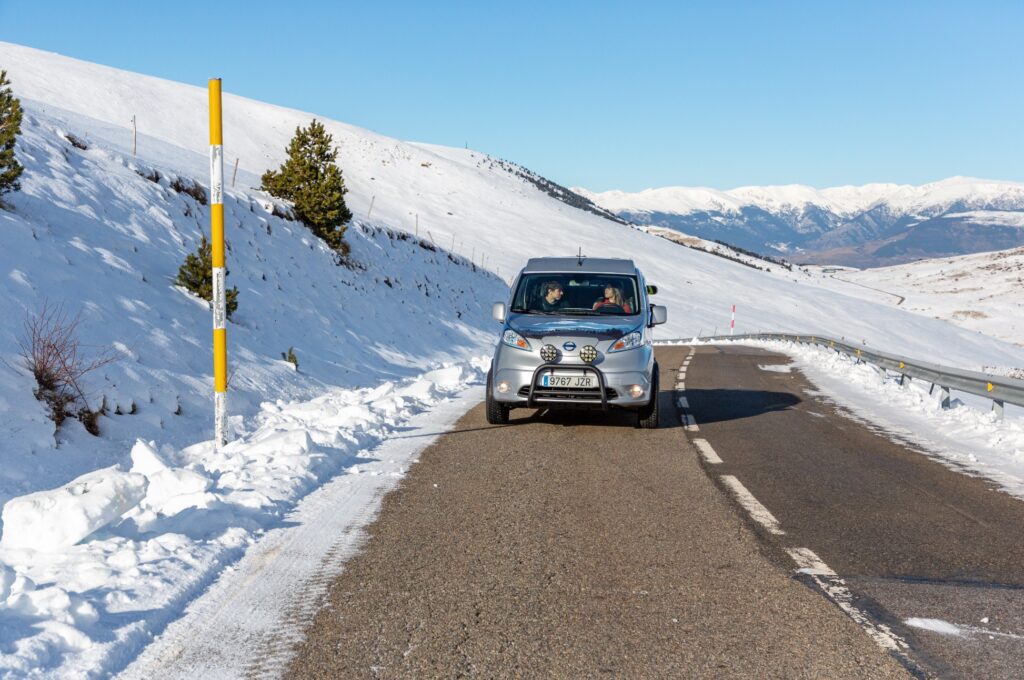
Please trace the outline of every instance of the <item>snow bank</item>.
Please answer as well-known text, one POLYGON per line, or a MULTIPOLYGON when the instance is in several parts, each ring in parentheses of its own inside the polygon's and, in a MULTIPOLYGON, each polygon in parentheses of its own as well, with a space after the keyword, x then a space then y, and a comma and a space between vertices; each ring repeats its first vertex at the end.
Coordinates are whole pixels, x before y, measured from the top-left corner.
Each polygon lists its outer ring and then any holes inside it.
POLYGON ((206 475, 196 471, 182 468, 173 468, 167 464, 156 450, 155 443, 138 440, 131 451, 132 471, 146 477, 148 484, 147 491, 143 501, 144 507, 157 513, 173 515, 185 509, 195 507, 208 507, 218 499, 215 495, 207 492, 212 485, 212 480, 206 475))
POLYGON ((4 528, 0 542, 0 549, 25 549, 43 551, 54 551, 73 545, 119 518, 139 503, 146 494, 147 480, 143 475, 122 472, 115 466, 82 475, 65 486, 54 490, 38 492, 10 500, 4 506, 2 514, 4 528))
POLYGON ((61 488, 10 499, 4 509, 4 530, 0 548, 0 618, 4 625, 3 640, 14 643, 0 648, 0 676, 36 675, 58 677, 114 672, 130 659, 263 532, 278 525, 299 500, 333 476, 349 477, 355 484, 364 475, 399 474, 405 470, 374 460, 373 448, 412 416, 483 380, 490 360, 478 357, 466 362, 446 365, 413 378, 360 389, 330 391, 314 400, 264 402, 251 431, 246 431, 218 452, 206 441, 179 449, 139 440, 130 448, 131 472, 123 472, 114 467, 90 473, 61 488))

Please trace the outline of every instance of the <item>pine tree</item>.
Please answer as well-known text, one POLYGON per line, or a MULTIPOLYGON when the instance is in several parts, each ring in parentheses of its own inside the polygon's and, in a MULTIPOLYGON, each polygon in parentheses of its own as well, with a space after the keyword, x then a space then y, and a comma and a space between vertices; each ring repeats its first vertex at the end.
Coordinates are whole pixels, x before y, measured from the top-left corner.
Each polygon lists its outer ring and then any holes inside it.
POLYGON ((12 191, 20 190, 20 184, 18 180, 24 169, 18 162, 14 154, 16 139, 21 132, 22 112, 20 101, 14 97, 5 70, 0 72, 0 195, 12 191))
MULTIPOLYGON (((196 252, 188 254, 178 273, 176 283, 208 302, 212 302, 213 294, 212 271, 212 248, 207 238, 203 236, 196 252)), ((229 319, 238 306, 238 290, 236 286, 226 290, 226 312, 229 319)))
POLYGON ((341 170, 336 163, 338 151, 333 147, 333 139, 322 124, 314 119, 307 128, 298 127, 287 149, 288 158, 277 171, 268 170, 262 177, 262 188, 273 196, 291 201, 299 218, 319 237, 344 257, 348 252, 348 245, 344 240, 345 226, 353 216, 345 205, 344 196, 347 192, 341 170))

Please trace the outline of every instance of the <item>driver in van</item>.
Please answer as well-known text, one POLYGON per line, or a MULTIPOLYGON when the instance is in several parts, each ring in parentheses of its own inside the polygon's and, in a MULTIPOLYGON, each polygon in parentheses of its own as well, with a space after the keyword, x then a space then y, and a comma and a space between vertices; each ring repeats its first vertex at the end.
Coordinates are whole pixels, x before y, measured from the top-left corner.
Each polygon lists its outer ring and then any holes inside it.
POLYGON ((561 308, 563 293, 564 293, 562 284, 557 281, 549 281, 543 284, 543 296, 540 302, 540 308, 544 311, 553 311, 561 308))

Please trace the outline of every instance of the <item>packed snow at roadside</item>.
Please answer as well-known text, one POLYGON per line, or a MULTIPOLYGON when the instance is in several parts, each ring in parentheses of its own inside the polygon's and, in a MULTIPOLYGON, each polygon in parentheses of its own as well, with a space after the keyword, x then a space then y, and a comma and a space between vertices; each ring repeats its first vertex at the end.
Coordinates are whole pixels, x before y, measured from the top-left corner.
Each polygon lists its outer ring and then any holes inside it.
MULTIPOLYGON (((402 476, 408 462, 374 463, 374 448, 413 416, 482 381, 499 327, 489 317, 490 304, 508 296, 507 283, 529 256, 576 254, 632 257, 660 291, 655 301, 669 306, 669 323, 657 330, 661 338, 689 337, 727 327, 731 305, 738 304, 737 332, 764 330, 829 333, 915 356, 935 355, 966 369, 1024 367, 1024 349, 932 319, 701 253, 563 203, 479 151, 406 143, 335 121, 322 121, 337 142, 355 221, 346 233, 353 255, 345 267, 302 224, 280 217, 282 206, 257 189, 262 172, 281 163, 289 137, 314 116, 229 95, 224 99, 226 165, 238 162, 237 180, 225 189, 229 285, 239 287, 239 308, 229 324, 231 444, 219 453, 212 448, 210 307, 174 285, 175 273, 209 225, 209 206, 179 187, 208 182, 206 89, 141 76, 0 42, 0 58, 26 111, 16 153, 25 170, 22 191, 4 197, 13 208, 0 212, 0 313, 7 321, 0 333, 0 434, 6 445, 0 475, 0 674, 90 678, 120 670, 263 535, 327 480, 346 479, 356 490, 367 473, 402 476), (118 358, 87 376, 86 390, 95 407, 106 403, 97 438, 72 418, 56 429, 20 356, 23 320, 49 302, 81 316, 82 344, 118 358), (139 126, 137 155, 132 155, 131 117, 139 126), (292 347, 298 367, 283 358, 292 347)), ((351 529, 373 514, 346 517, 351 529)))

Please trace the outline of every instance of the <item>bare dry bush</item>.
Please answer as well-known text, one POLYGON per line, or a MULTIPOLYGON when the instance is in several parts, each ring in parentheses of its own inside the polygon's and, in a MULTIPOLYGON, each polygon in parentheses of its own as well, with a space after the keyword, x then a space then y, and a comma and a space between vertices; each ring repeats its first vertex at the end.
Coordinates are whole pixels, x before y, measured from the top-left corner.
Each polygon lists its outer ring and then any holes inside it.
POLYGON ((86 349, 77 338, 77 331, 81 321, 80 313, 71 316, 62 304, 52 305, 46 301, 37 313, 28 312, 25 317, 23 334, 19 344, 24 365, 32 372, 37 384, 34 395, 49 406, 51 419, 58 428, 68 416, 78 418, 92 435, 99 435, 98 417, 105 412, 105 399, 97 411, 90 408, 83 386, 83 378, 93 371, 116 360, 117 356, 109 349, 87 356, 86 349))

